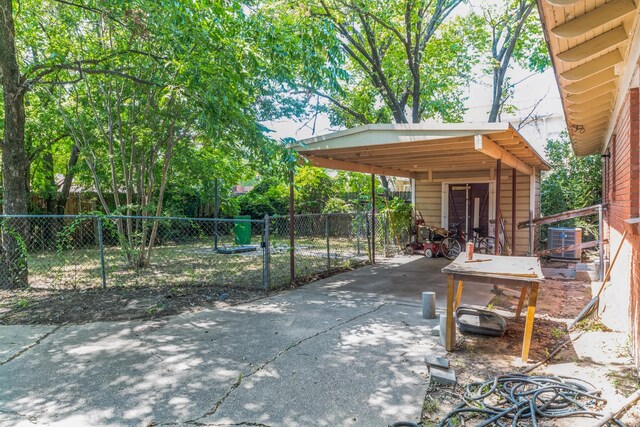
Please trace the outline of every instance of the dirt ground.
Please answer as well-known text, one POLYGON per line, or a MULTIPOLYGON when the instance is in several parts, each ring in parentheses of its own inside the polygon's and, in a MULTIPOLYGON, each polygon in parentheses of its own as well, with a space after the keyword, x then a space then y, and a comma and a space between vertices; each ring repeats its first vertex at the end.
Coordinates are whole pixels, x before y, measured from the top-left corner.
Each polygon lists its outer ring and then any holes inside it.
MULTIPOLYGON (((269 291, 254 287, 225 286, 211 285, 202 286, 186 285, 160 285, 153 287, 110 287, 104 290, 99 288, 81 289, 28 288, 23 290, 12 290, 0 289, 0 325, 86 323, 98 321, 118 321, 138 319, 152 319, 186 312, 237 304, 265 297, 283 289, 282 287, 269 291)), ((351 267, 336 268, 329 273, 313 274, 297 280, 295 287, 352 269, 351 267)))
MULTIPOLYGON (((458 347, 455 352, 447 353, 440 347, 457 375, 458 385, 454 387, 432 385, 426 394, 423 410, 422 426, 433 426, 460 402, 466 385, 475 381, 485 380, 501 374, 520 372, 538 362, 546 359, 561 344, 569 338, 567 327, 591 298, 590 284, 577 280, 547 280, 539 292, 529 363, 523 364, 520 360, 524 327, 524 317, 516 321, 514 315, 520 292, 508 289, 498 289, 489 307, 507 318, 507 329, 504 337, 490 337, 458 333, 458 347)), ((570 373, 576 377, 588 380, 597 388, 602 390, 604 397, 612 401, 620 401, 640 387, 640 380, 631 360, 627 342, 620 343, 620 334, 609 330, 596 319, 581 322, 571 334, 572 340, 545 364, 533 370, 530 374, 557 374, 570 373), (598 338, 595 351, 600 355, 600 359, 616 361, 609 364, 593 358, 579 355, 576 351, 579 339, 586 343, 596 334, 598 338), (613 353, 608 357, 607 351, 613 353)), ((593 418, 568 418, 563 420, 539 425, 562 426, 593 425, 593 418)), ((640 408, 635 407, 623 419, 627 426, 640 426, 640 408)), ((471 420, 467 425, 475 425, 471 420)))

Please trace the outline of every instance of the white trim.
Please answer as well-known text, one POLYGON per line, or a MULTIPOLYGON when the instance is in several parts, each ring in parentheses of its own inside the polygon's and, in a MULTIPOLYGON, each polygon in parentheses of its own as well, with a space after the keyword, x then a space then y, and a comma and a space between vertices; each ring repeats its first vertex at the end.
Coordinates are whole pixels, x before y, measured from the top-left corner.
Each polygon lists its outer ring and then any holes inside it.
POLYGON ((454 123, 432 124, 369 124, 327 134, 303 139, 289 146, 290 148, 298 146, 327 141, 333 139, 340 138, 361 133, 385 132, 400 133, 402 132, 410 134, 416 132, 422 137, 430 135, 441 137, 447 137, 472 136, 478 134, 501 132, 505 131, 511 128, 516 131, 508 122, 498 122, 496 123, 454 123))
POLYGON ((448 201, 449 183, 443 182, 441 185, 441 228, 448 228, 448 205, 449 205, 448 201))

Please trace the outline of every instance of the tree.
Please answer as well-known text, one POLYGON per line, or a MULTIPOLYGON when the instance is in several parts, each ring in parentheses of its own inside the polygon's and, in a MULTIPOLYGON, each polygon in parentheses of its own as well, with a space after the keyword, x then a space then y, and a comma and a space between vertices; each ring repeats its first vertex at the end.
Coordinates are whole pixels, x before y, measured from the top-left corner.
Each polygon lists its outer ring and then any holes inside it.
MULTIPOLYGON (((351 126, 373 123, 417 123, 430 118, 439 118, 445 121, 460 120, 464 109, 463 87, 471 78, 471 71, 476 59, 470 52, 468 39, 475 36, 461 17, 445 22, 462 0, 406 0, 394 2, 368 1, 321 0, 316 3, 292 2, 288 0, 272 0, 272 21, 284 20, 300 39, 291 43, 303 52, 289 62, 294 71, 288 81, 293 93, 306 97, 312 115, 328 111, 333 125, 351 126), (318 39, 308 39, 308 28, 316 29, 318 39), (319 62, 317 58, 324 58, 325 52, 333 53, 330 61, 319 62), (341 68, 336 66, 336 61, 345 61, 341 68), (323 102, 308 102, 319 98, 323 102)), ((381 176, 384 186, 388 188, 387 179, 381 176)))
POLYGON ((481 14, 469 18, 477 26, 479 35, 476 39, 479 44, 479 51, 491 51, 491 60, 487 67, 492 76, 492 100, 487 122, 500 121, 500 115, 513 93, 513 86, 507 74, 513 60, 524 68, 536 72, 543 72, 551 63, 541 31, 540 21, 534 10, 536 4, 535 0, 509 0, 501 4, 486 3, 481 6, 481 14))
MULTIPOLYGON (((24 104, 25 89, 17 60, 12 0, 0 0, 0 69, 2 80, 4 119, 4 132, 1 146, 2 154, 3 202, 3 214, 27 214, 27 156, 24 144, 25 115, 24 104)), ((4 223, 2 229, 2 266, 8 274, 3 277, 9 282, 0 284, 6 286, 27 287, 27 268, 25 256, 21 248, 20 241, 26 240, 27 232, 27 222, 19 219, 12 219, 4 223)))
MULTIPOLYGON (((42 191, 49 192, 54 186, 55 168, 67 167, 63 190, 68 189, 76 173, 75 165, 81 158, 87 166, 94 188, 126 189, 127 202, 132 200, 132 172, 149 179, 143 184, 145 208, 153 198, 153 213, 161 212, 173 150, 180 139, 187 139, 193 143, 226 145, 246 158, 264 159, 282 155, 281 147, 266 137, 257 119, 276 113, 266 108, 259 110, 276 91, 262 85, 275 79, 269 51, 272 47, 263 43, 265 33, 254 31, 254 27, 264 28, 243 1, 158 2, 147 0, 92 0, 76 3, 63 0, 25 0, 20 3, 20 14, 15 15, 12 0, 0 2, 0 66, 4 98, 2 127, 3 209, 4 214, 27 214, 28 176, 40 179, 42 191), (25 115, 25 96, 48 97, 47 115, 53 110, 64 114, 69 135, 60 140, 25 140, 25 125, 31 118, 25 115), (147 103, 150 113, 146 120, 139 104, 134 107, 138 112, 132 130, 120 120, 133 118, 130 106, 136 104, 135 98, 147 103), (57 141, 70 142, 67 162, 52 158, 57 141), (44 170, 29 174, 30 159, 44 170), (122 165, 123 153, 134 154, 122 165), (140 149, 137 144, 161 148, 140 149)), ((18 268, 2 286, 27 286, 26 252, 21 248, 28 240, 26 221, 4 221, 2 238, 3 268, 18 268)), ((111 208, 102 195, 100 203, 106 212, 111 208)), ((30 113, 38 115, 41 109, 32 109, 30 113)), ((147 254, 153 245, 151 236, 148 245, 147 254)))
MULTIPOLYGON (((600 203, 602 199, 602 172, 600 155, 577 157, 573 152, 567 133, 563 132, 558 139, 549 140, 545 149, 546 154, 552 170, 543 173, 541 185, 542 216, 546 216, 566 211, 590 206, 600 203)), ((586 227, 588 232, 594 233, 594 227, 598 227, 595 219, 594 221, 574 221, 570 223, 586 227)))

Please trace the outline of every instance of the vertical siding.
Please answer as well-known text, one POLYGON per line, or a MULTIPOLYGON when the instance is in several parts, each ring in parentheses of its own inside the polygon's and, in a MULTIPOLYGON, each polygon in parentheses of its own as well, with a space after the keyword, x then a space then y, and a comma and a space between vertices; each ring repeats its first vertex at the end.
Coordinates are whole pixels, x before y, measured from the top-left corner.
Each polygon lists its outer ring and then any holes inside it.
POLYGON ((631 88, 627 95, 616 122, 614 136, 610 142, 607 172, 604 176, 605 199, 608 203, 608 209, 605 213, 605 235, 610 241, 610 255, 623 243, 622 249, 611 276, 611 284, 602 295, 601 314, 604 323, 615 329, 629 332, 632 338, 633 353, 637 366, 640 361, 640 235, 628 235, 625 241, 621 243, 621 235, 625 228, 624 223, 626 219, 640 216, 640 94, 639 88, 631 88))
POLYGON ((427 225, 441 226, 441 209, 442 203, 441 199, 442 195, 441 189, 443 184, 439 183, 432 183, 417 180, 415 186, 416 191, 415 198, 416 211, 421 213, 427 225))

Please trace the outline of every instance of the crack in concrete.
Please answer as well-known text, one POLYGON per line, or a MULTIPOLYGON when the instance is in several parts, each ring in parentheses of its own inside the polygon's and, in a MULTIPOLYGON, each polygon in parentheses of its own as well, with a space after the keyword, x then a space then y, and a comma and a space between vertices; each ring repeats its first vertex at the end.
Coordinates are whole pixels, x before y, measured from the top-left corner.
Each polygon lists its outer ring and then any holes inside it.
MULTIPOLYGON (((274 356, 266 361, 254 370, 245 376, 240 374, 237 381, 234 383, 221 399, 219 399, 213 407, 203 415, 194 419, 185 422, 193 424, 206 417, 214 415, 221 406, 233 391, 234 391, 241 385, 243 380, 252 376, 261 371, 284 354, 293 349, 308 341, 360 318, 366 316, 379 310, 387 304, 383 303, 368 311, 365 312, 311 335, 300 340, 280 351, 274 356)), ((253 425, 262 426, 261 424, 230 424, 233 425, 253 425)))
POLYGON ((23 414, 16 411, 11 410, 7 410, 0 408, 0 413, 10 415, 17 416, 23 418, 24 418, 32 423, 36 423, 38 422, 36 417, 35 416, 23 414))
POLYGON ((32 344, 24 348, 3 362, 0 362, 0 366, 2 366, 9 363, 39 344, 45 339, 56 332, 67 323, 63 324, 59 325, 39 338, 32 344))

